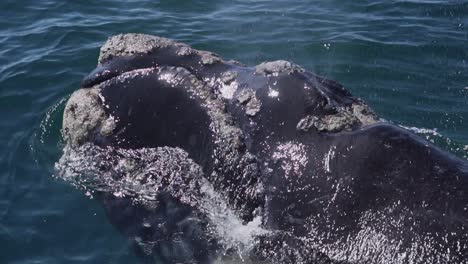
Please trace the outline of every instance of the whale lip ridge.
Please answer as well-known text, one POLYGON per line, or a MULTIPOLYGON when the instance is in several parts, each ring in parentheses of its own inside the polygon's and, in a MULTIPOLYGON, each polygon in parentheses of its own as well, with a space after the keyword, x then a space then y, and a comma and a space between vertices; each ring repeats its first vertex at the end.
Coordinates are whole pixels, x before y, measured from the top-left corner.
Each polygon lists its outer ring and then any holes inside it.
MULTIPOLYGON (((338 83, 316 75, 291 62, 283 60, 264 62, 254 67, 246 67, 224 60, 214 53, 206 51, 199 51, 186 44, 180 43, 163 37, 133 33, 127 33, 110 37, 101 47, 98 62, 98 67, 89 74, 82 82, 82 88, 100 87, 110 80, 131 81, 131 76, 146 69, 157 69, 168 66, 187 70, 194 77, 206 85, 211 86, 206 80, 204 73, 183 65, 184 60, 198 60, 199 70, 210 72, 212 65, 228 65, 221 71, 214 73, 219 82, 230 85, 233 81, 240 82, 238 74, 242 72, 247 72, 248 78, 256 78, 265 79, 268 85, 268 80, 273 80, 282 76, 304 80, 305 84, 312 87, 311 101, 315 109, 305 109, 304 114, 300 117, 296 128, 300 131, 306 132, 312 129, 321 133, 336 133, 355 130, 375 123, 379 121, 377 116, 367 104, 352 95, 338 83), (158 57, 150 57, 159 52, 163 58, 168 54, 164 64, 158 64, 158 57), (142 64, 134 60, 144 60, 148 55, 150 59, 142 64), (194 53, 197 57, 193 57, 194 53)), ((263 101, 255 96, 250 96, 251 100, 244 102, 239 101, 248 117, 253 119, 261 110, 263 101)), ((103 128, 102 134, 107 135, 111 134, 114 123, 101 121, 99 126, 103 128)), ((83 132, 79 135, 72 137, 75 144, 87 137, 83 132)), ((252 88, 247 85, 244 90, 249 92, 252 88)), ((104 116, 102 120, 108 120, 109 116, 104 116)), ((305 93, 311 93, 307 89, 303 89, 305 93)), ((95 115, 99 115, 100 111, 95 111, 95 115)), ((89 107, 94 108, 93 103, 89 107)))

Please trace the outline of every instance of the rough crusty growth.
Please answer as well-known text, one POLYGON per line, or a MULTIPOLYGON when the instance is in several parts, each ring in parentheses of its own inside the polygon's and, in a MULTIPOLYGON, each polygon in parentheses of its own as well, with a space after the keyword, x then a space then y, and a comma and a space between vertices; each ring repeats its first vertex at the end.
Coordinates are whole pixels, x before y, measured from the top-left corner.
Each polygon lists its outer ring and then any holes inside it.
POLYGON ((341 112, 334 115, 327 115, 322 117, 312 116, 308 116, 299 122, 298 127, 301 130, 308 131, 311 127, 315 127, 319 131, 333 132, 346 131, 352 130, 358 124, 358 120, 355 116, 348 112, 341 112))
POLYGON ((235 81, 236 78, 238 74, 236 73, 238 72, 231 71, 227 71, 223 73, 221 77, 221 81, 225 84, 228 85, 234 81, 235 81))
POLYGON ((288 73, 299 72, 303 72, 304 70, 299 66, 295 64, 288 61, 281 60, 277 60, 277 61, 268 62, 264 62, 260 64, 255 67, 255 73, 258 74, 268 75, 273 74, 277 74, 285 72, 288 73))
POLYGON ((201 57, 201 62, 205 65, 209 65, 217 63, 215 62, 220 62, 221 60, 217 54, 211 52, 205 51, 198 51, 198 53, 201 57))
POLYGON ((187 56, 193 54, 195 52, 190 46, 182 44, 176 53, 178 54, 176 55, 183 56, 187 56))
POLYGON ((377 122, 377 117, 368 106, 361 102, 358 102, 347 108, 341 108, 337 113, 329 115, 320 116, 308 115, 300 120, 297 125, 297 129, 304 131, 309 131, 312 127, 321 132, 329 132, 334 133, 342 131, 350 131, 360 126, 365 126, 373 124, 377 122))
POLYGON ((169 46, 174 45, 174 41, 164 38, 160 37, 147 35, 143 34, 119 34, 108 39, 105 44, 101 47, 98 62, 98 64, 102 64, 105 61, 113 57, 133 55, 139 53, 147 53, 157 48, 161 48, 169 46))
POLYGON ((98 65, 100 65, 106 61, 114 57, 125 56, 129 56, 137 54, 142 54, 149 53, 157 49, 159 49, 171 47, 176 48, 175 53, 180 56, 187 56, 193 54, 198 54, 201 58, 201 62, 205 65, 210 65, 223 60, 217 54, 207 51, 201 51, 192 49, 189 45, 179 43, 169 39, 161 37, 142 34, 128 33, 130 34, 122 34, 111 37, 107 40, 105 44, 101 47, 98 61, 98 65))
POLYGON ((245 111, 248 116, 252 117, 256 115, 260 110, 261 106, 261 102, 256 96, 254 91, 250 89, 247 89, 243 90, 237 95, 237 99, 241 104, 245 106, 245 111))
POLYGON ((66 105, 63 116, 63 136, 68 143, 75 147, 80 145, 88 141, 97 133, 102 129, 102 133, 106 134, 113 129, 112 121, 106 116, 103 105, 99 96, 99 89, 95 87, 90 89, 79 89, 72 94, 66 105), (101 126, 105 120, 106 122, 105 126, 101 126))
POLYGON ((373 124, 377 122, 378 120, 377 116, 372 110, 369 106, 361 101, 358 102, 360 103, 353 104, 352 107, 352 111, 354 115, 358 118, 362 125, 363 126, 365 126, 373 124))

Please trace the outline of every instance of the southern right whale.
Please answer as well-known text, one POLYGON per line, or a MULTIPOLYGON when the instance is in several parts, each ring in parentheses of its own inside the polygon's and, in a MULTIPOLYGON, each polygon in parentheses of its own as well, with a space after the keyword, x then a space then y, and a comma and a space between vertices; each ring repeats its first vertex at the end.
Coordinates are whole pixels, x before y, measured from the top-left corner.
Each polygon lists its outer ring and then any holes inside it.
POLYGON ((251 260, 285 263, 468 263, 468 162, 442 150, 411 132, 390 123, 381 121, 363 101, 353 96, 338 83, 313 74, 290 62, 280 61, 263 63, 255 67, 248 67, 237 62, 224 60, 217 55, 160 37, 137 34, 125 34, 110 38, 102 47, 97 68, 84 79, 81 88, 73 93, 66 105, 63 121, 63 134, 68 146, 57 166, 62 177, 81 187, 90 189, 103 200, 111 221, 131 239, 144 257, 165 263, 211 263, 219 255, 228 255, 237 248, 222 241, 209 209, 229 211, 245 227, 260 219, 259 232, 251 236, 253 243, 247 250, 251 260))

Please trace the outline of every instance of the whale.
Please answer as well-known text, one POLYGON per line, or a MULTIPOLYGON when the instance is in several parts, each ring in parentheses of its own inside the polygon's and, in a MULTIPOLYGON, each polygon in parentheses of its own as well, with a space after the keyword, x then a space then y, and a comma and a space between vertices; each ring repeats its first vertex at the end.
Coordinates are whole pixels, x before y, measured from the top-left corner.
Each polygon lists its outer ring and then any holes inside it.
POLYGON ((361 99, 354 96, 339 83, 313 73, 291 62, 282 60, 262 63, 252 67, 166 38, 142 34, 121 34, 108 39, 101 48, 97 67, 81 82, 81 87, 70 96, 64 109, 62 131, 66 145, 63 155, 56 165, 59 177, 101 199, 110 222, 128 237, 143 260, 154 263, 214 263, 221 257, 238 254, 260 263, 468 263, 468 162, 445 151, 410 131, 382 119, 361 99), (222 232, 218 226, 231 220, 242 230, 255 230, 246 238, 232 229, 222 232), (240 253, 236 251, 241 245, 245 250, 240 253))

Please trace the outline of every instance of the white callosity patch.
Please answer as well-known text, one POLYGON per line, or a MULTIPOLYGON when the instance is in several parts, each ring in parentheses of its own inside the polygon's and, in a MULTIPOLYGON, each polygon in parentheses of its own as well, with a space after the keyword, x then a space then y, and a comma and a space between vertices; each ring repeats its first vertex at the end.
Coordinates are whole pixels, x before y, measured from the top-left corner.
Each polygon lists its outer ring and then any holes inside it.
POLYGON ((161 37, 142 34, 118 34, 120 35, 113 36, 108 39, 105 44, 101 47, 98 62, 100 64, 109 59, 113 57, 124 56, 128 56, 136 54, 148 53, 158 48, 163 48, 174 45, 179 44, 169 39, 161 37))
POLYGON ((118 56, 126 56, 135 54, 140 53, 146 53, 159 46, 160 46, 159 42, 164 43, 159 40, 163 40, 163 38, 156 37, 140 34, 122 34, 111 37, 107 40, 105 44, 101 47, 99 58, 98 60, 99 64, 110 58, 118 56))
POLYGON ((138 54, 148 54, 159 49, 172 48, 176 55, 181 56, 188 56, 194 54, 198 54, 200 57, 200 64, 207 65, 211 65, 223 60, 216 54, 208 51, 196 50, 185 44, 176 42, 169 39, 157 36, 130 33, 128 34, 120 34, 109 38, 103 46, 101 47, 98 62, 99 66, 107 61, 115 57, 130 56, 138 54))
POLYGON ((112 116, 105 113, 105 108, 110 108, 101 93, 101 88, 112 83, 118 83, 125 84, 135 78, 140 77, 147 76, 156 71, 156 68, 143 68, 123 73, 91 88, 85 88, 77 90, 72 94, 65 107, 63 118, 63 135, 65 140, 74 147, 92 141, 94 137, 98 135, 103 136, 110 136, 114 131, 119 120, 112 116))
POLYGON ((254 90, 250 89, 246 89, 242 90, 238 93, 237 98, 238 102, 244 105, 245 111, 247 116, 253 117, 260 111, 261 107, 261 102, 256 96, 256 94, 254 90))
POLYGON ((298 122, 297 127, 298 130, 309 131, 312 127, 321 132, 331 132, 333 133, 345 131, 350 131, 355 129, 358 127, 367 126, 373 124, 377 122, 377 118, 370 109, 366 105, 362 104, 354 104, 350 107, 345 107, 339 108, 337 113, 322 116, 308 115, 303 118, 298 122))
MULTIPOLYGON (((353 98, 354 102, 350 105, 337 107, 334 107, 335 112, 326 114, 308 114, 299 121, 296 127, 298 130, 307 131, 314 129, 321 132, 328 132, 335 133, 345 131, 351 131, 356 129, 374 124, 378 121, 377 117, 370 107, 359 99, 353 98)), ((325 98, 330 98, 325 92, 318 88, 313 88, 306 84, 304 84, 304 91, 315 89, 325 98)), ((334 104, 328 101, 327 105, 332 105, 334 104)))
POLYGON ((177 55, 182 56, 187 56, 193 54, 195 52, 190 46, 186 45, 181 45, 183 46, 180 46, 177 52, 177 55))
POLYGON ((209 65, 217 63, 215 62, 220 62, 221 60, 217 54, 207 51, 198 51, 198 53, 201 57, 201 59, 200 63, 204 65, 209 65))
POLYGON ((275 151, 272 156, 273 160, 276 160, 280 162, 282 168, 285 173, 286 178, 293 175, 299 176, 303 174, 303 169, 307 166, 308 162, 308 158, 306 148, 303 144, 295 142, 286 142, 278 145, 275 151))
POLYGON ((355 117, 360 121, 361 126, 366 126, 371 125, 377 122, 378 120, 377 116, 372 110, 369 106, 360 100, 357 100, 357 102, 352 104, 351 109, 351 111, 355 117))
POLYGON ((294 72, 303 72, 304 70, 299 66, 295 64, 288 61, 280 60, 276 61, 266 62, 260 64, 255 67, 255 73, 263 75, 268 76, 268 75, 277 76, 281 73, 286 73, 290 74, 294 72))
POLYGON ((232 99, 239 86, 238 82, 234 81, 233 81, 228 84, 222 83, 220 89, 221 96, 226 99, 232 99))
MULTIPOLYGON (((78 146, 90 140, 100 130, 103 123, 108 118, 104 110, 104 107, 99 96, 101 91, 98 88, 94 87, 89 89, 79 89, 72 94, 65 107, 63 118, 63 128, 62 130, 64 138, 67 142, 73 146, 78 146)), ((106 127, 103 132, 107 133, 108 130, 112 128, 112 126, 108 121, 106 127)))
POLYGON ((327 115, 319 117, 317 116, 309 115, 299 121, 297 125, 297 129, 305 131, 309 131, 310 128, 313 127, 319 131, 324 132, 333 132, 348 131, 352 130, 355 126, 359 124, 359 120, 352 113, 348 111, 342 111, 332 115, 327 115))
POLYGON ((113 115, 109 115, 109 117, 105 120, 103 122, 100 130, 100 134, 103 136, 110 136, 113 132, 117 125, 117 122, 113 115))
POLYGON ((236 81, 237 73, 232 71, 227 71, 223 73, 221 78, 220 79, 220 87, 219 89, 222 97, 226 99, 232 99, 240 84, 236 81))
POLYGON ((229 71, 223 73, 221 77, 211 76, 213 77, 205 77, 203 80, 208 86, 217 88, 215 90, 219 91, 219 95, 224 99, 228 100, 233 99, 234 95, 238 89, 239 87, 239 83, 234 79, 237 77, 237 73, 229 71))

